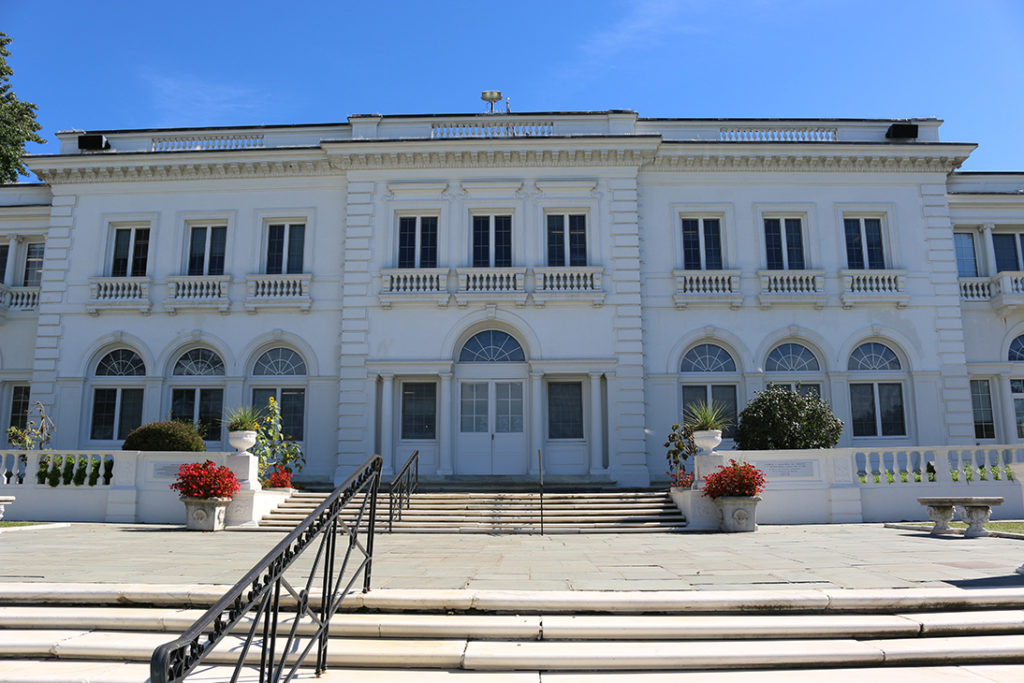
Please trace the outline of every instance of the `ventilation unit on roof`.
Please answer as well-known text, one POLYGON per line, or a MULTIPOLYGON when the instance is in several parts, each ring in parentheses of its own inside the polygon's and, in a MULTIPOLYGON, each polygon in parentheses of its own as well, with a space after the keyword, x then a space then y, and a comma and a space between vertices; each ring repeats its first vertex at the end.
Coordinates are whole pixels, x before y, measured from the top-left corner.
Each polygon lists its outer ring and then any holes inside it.
POLYGON ((897 123, 890 125, 886 133, 886 139, 916 139, 918 136, 918 124, 907 124, 897 123))

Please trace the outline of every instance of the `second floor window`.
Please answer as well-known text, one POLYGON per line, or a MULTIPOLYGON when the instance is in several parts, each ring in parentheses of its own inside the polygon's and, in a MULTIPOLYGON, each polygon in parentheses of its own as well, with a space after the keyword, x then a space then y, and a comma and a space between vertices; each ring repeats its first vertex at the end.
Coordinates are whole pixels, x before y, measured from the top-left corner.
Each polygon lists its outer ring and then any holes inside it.
POLYGON ((266 268, 267 274, 298 274, 303 272, 303 264, 305 224, 286 224, 272 224, 268 226, 268 234, 266 268))
POLYGON ((1024 234, 1006 233, 1002 234, 993 234, 992 238, 997 272, 1010 271, 1020 271, 1024 270, 1021 262, 1024 257, 1024 234))
POLYGON ((772 270, 803 270, 805 266, 802 238, 802 222, 800 218, 764 218, 765 239, 766 243, 767 269, 772 270))
POLYGON ((0 284, 5 284, 4 278, 9 254, 9 244, 0 244, 0 284))
POLYGON ((978 270, 973 235, 969 233, 954 233, 955 252, 957 261, 958 273, 959 277, 974 277, 978 276, 978 270))
POLYGON ((23 283, 25 287, 36 287, 40 286, 43 265, 44 251, 44 244, 40 242, 27 243, 23 283))
POLYGON ((874 269, 885 269, 884 255, 881 222, 880 218, 845 218, 844 223, 845 237, 848 262, 848 268, 853 270, 874 269))
POLYGON ((511 232, 512 220, 511 215, 474 215, 472 219, 472 267, 512 267, 512 236, 511 232))
POLYGON ((148 253, 149 236, 150 232, 149 228, 135 227, 116 228, 114 238, 114 249, 111 273, 113 277, 139 277, 146 276, 148 253))
POLYGON ((434 216, 404 216, 399 218, 399 235, 398 268, 437 268, 438 217, 434 216))
POLYGON ((187 275, 191 276, 212 275, 223 275, 225 262, 226 238, 226 226, 193 226, 191 230, 187 275))
POLYGON ((719 270, 723 268, 720 218, 682 218, 683 251, 683 264, 685 270, 719 270))
POLYGON ((582 214, 548 214, 547 219, 547 265, 555 267, 569 266, 574 267, 587 265, 586 229, 586 216, 582 214))

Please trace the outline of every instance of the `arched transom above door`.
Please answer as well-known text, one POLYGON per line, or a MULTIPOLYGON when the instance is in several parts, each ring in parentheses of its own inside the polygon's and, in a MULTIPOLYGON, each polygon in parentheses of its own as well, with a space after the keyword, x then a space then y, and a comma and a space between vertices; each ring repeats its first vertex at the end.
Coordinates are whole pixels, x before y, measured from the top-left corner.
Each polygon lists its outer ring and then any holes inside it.
POLYGON ((512 336, 505 332, 497 330, 486 330, 473 336, 463 345, 458 358, 458 362, 525 362, 525 355, 521 345, 512 336))

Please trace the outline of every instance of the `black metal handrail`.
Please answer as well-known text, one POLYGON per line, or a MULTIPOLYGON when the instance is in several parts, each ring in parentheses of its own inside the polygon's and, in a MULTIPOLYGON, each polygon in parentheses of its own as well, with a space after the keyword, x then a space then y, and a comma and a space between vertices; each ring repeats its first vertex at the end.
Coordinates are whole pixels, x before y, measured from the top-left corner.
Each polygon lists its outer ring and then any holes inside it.
POLYGON ((313 646, 317 645, 316 676, 326 669, 329 622, 362 572, 364 593, 370 589, 377 501, 382 465, 382 457, 375 455, 366 461, 212 607, 179 637, 156 648, 151 660, 151 682, 158 683, 180 681, 202 662, 247 614, 255 612, 230 681, 236 681, 245 666, 250 648, 260 650, 259 665, 261 682, 290 681, 313 646), (319 544, 305 585, 297 590, 283 574, 319 537, 319 544), (295 615, 283 648, 277 646, 282 587, 295 601, 295 615), (339 570, 335 573, 335 553, 339 532, 348 535, 348 546, 339 570), (297 631, 301 620, 307 618, 316 628, 306 643, 298 642, 297 631), (353 503, 359 508, 354 522, 346 523, 339 519, 341 511, 361 493, 362 497, 353 503), (310 603, 310 590, 319 574, 323 582, 318 608, 310 603), (344 581, 345 572, 354 550, 363 556, 348 581, 344 581), (359 539, 360 530, 365 526, 365 546, 359 539))
POLYGON ((388 532, 392 531, 394 521, 402 519, 402 511, 411 505, 411 496, 418 487, 418 465, 419 451, 415 450, 411 455, 402 468, 389 485, 389 511, 388 532))

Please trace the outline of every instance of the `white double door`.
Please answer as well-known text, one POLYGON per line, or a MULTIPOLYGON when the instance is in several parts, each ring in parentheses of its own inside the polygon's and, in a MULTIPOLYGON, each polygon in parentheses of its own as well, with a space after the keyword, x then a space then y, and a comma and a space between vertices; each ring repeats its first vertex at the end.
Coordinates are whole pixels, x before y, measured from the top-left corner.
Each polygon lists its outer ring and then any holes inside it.
POLYGON ((483 364, 460 370, 455 400, 457 421, 456 458, 456 474, 471 475, 524 475, 528 472, 526 421, 526 384, 524 374, 509 368, 504 372, 493 372, 500 367, 493 364, 483 364))

